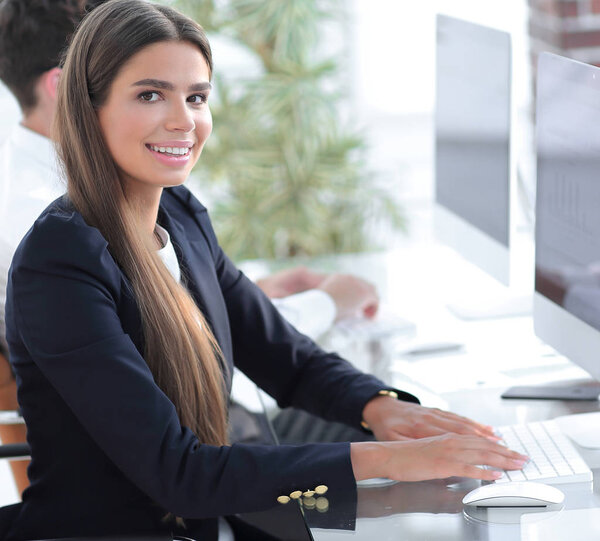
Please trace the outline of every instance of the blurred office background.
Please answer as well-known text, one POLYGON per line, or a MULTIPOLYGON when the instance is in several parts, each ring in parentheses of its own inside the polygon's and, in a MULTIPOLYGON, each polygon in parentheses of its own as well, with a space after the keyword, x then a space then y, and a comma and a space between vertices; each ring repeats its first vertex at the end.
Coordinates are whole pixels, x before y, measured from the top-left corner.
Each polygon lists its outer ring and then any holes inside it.
MULTIPOLYGON (((425 219, 432 200, 433 174, 432 166, 435 47, 435 14, 439 12, 507 31, 511 34, 513 45, 513 100, 521 142, 516 157, 520 163, 532 162, 532 69, 539 51, 548 50, 591 63, 600 62, 600 0, 424 0, 419 2, 375 0, 354 0, 340 1, 323 0, 304 4, 320 7, 334 15, 319 22, 317 39, 314 45, 315 58, 333 59, 337 67, 333 87, 344 90, 344 96, 334 101, 340 127, 355 135, 365 148, 359 159, 361 197, 373 186, 383 187, 403 218, 408 236, 427 234, 427 229, 418 226, 425 219)), ((216 73, 230 83, 237 80, 241 84, 259 76, 264 68, 253 50, 241 45, 230 28, 224 27, 210 33, 214 53, 216 73)), ((370 216, 364 216, 368 230, 366 241, 348 244, 323 242, 316 238, 315 245, 301 246, 298 252, 351 251, 355 245, 358 249, 391 247, 396 240, 404 238, 404 233, 383 221, 373 227, 370 216)), ((0 87, 0 143, 20 117, 16 103, 4 87, 0 87)), ((252 6, 253 2, 162 0, 183 8, 193 6, 193 12, 202 14, 201 4, 212 5, 221 21, 229 3, 252 6)), ((194 186, 209 203, 221 200, 222 185, 212 183, 201 177, 194 186)), ((255 249, 238 250, 243 258, 295 253, 283 247, 268 249, 258 244, 255 249)), ((285 244, 289 236, 283 233, 275 244, 285 244)), ((217 122, 214 131, 216 136, 221 128, 217 122)), ((308 213, 305 217, 307 225, 312 216, 308 213)), ((534 178, 525 178, 531 186, 534 178)))
MULTIPOLYGON (((259 176, 266 168, 259 155, 257 166, 244 169, 260 151, 252 148, 225 149, 218 143, 220 131, 237 124, 229 117, 224 118, 216 105, 214 135, 204 151, 208 170, 200 171, 204 200, 214 197, 213 218, 222 242, 235 259, 284 257, 388 248, 408 237, 429 236, 427 225, 433 190, 433 125, 435 57, 435 14, 440 12, 511 32, 514 52, 515 107, 524 119, 530 118, 531 92, 527 30, 528 6, 524 0, 501 2, 465 0, 429 0, 417 3, 355 0, 347 1, 304 2, 322 8, 327 14, 319 22, 308 65, 331 59, 336 65, 334 77, 316 77, 318 92, 331 92, 337 115, 337 128, 346 136, 356 135, 362 146, 322 158, 313 171, 308 163, 314 133, 309 126, 304 137, 306 149, 293 142, 294 152, 285 156, 285 164, 270 182, 262 183, 259 176), (211 164, 213 151, 218 153, 220 163, 229 162, 229 188, 214 181, 223 170, 211 164), (242 165, 235 171, 233 154, 242 155, 242 165), (333 162, 338 164, 339 176, 325 169, 333 162), (257 218, 263 209, 254 227, 251 220, 237 221, 240 216, 257 218), (235 193, 229 207, 223 211, 223 202, 230 196, 235 193), (330 212, 316 208, 324 202, 330 212), (258 171, 259 180, 246 173, 258 171), (272 204, 264 205, 265 199, 272 197, 272 204), (340 98, 333 94, 341 89, 340 98), (240 187, 251 185, 253 190, 240 187)), ((234 21, 210 33, 215 59, 216 86, 215 99, 219 100, 219 83, 227 82, 230 94, 257 78, 270 87, 289 66, 280 67, 264 61, 263 43, 248 46, 247 27, 234 21), (276 76, 264 77, 266 71, 276 76)), ((258 32, 269 29, 279 15, 282 26, 289 17, 310 18, 292 10, 277 12, 278 2, 262 2, 260 16, 248 17, 249 1, 238 2, 251 30, 254 23, 258 32), (274 5, 273 10, 263 8, 265 4, 274 5)), ((297 110, 290 104, 291 115, 312 114, 324 124, 329 120, 314 108, 314 96, 301 94, 297 110)), ((176 0, 172 1, 201 20, 203 13, 197 1, 176 0)), ((232 16, 222 2, 214 2, 217 18, 232 16)), ((250 110, 259 106, 270 89, 247 103, 250 110)), ((286 141, 272 148, 266 145, 275 155, 286 146, 286 141)), ((296 123, 282 137, 295 138, 296 123)), ((305 65, 295 71, 302 77, 305 65)), ((273 98, 273 109, 281 103, 273 98)), ((279 124, 277 117, 267 122, 279 124)))
MULTIPOLYGON (((330 250, 347 251, 389 247, 408 236, 427 234, 427 228, 420 227, 431 205, 433 181, 432 159, 435 52, 435 14, 440 12, 510 32, 513 38, 515 107, 525 119, 531 107, 531 88, 529 71, 528 8, 526 0, 485 1, 469 0, 425 0, 420 2, 373 0, 324 1, 320 4, 334 15, 319 22, 314 54, 324 60, 331 58, 336 64, 335 80, 324 78, 333 91, 341 89, 344 95, 335 101, 339 127, 364 142, 364 151, 350 152, 347 160, 360 169, 358 182, 363 202, 371 187, 386 191, 388 209, 393 204, 405 222, 405 231, 395 228, 392 222, 380 219, 372 223, 373 213, 364 215, 368 235, 361 241, 347 244, 337 241, 324 241, 317 230, 328 223, 324 215, 305 213, 306 227, 322 218, 324 223, 313 225, 315 240, 313 245, 301 246, 297 253, 312 255, 330 250)), ((263 68, 254 51, 240 44, 231 28, 222 28, 210 33, 215 63, 215 75, 223 77, 236 92, 234 81, 245 82, 259 76, 263 68)), ((233 244, 229 247, 236 259, 294 254, 285 245, 291 234, 277 230, 277 224, 270 224, 269 236, 276 237, 274 249, 259 245, 254 250, 240 249, 233 244)), ((3 87, 0 91, 0 141, 4 138, 19 115, 16 103, 3 87)), ((207 182, 205 170, 193 186, 212 207, 222 200, 223 184, 207 182)), ((348 229, 355 225, 348 215, 360 211, 355 202, 338 211, 338 221, 346 220, 348 229)), ((227 2, 214 2, 217 14, 227 13, 227 2)), ((318 185, 304 206, 319 199, 318 185)), ((251 182, 243 175, 231 182, 240 184, 251 182)), ((227 219, 220 221, 216 216, 217 229, 226 227, 227 219)), ((386 213, 386 208, 376 208, 374 213, 380 217, 386 213)), ((218 136, 220 128, 217 115, 213 134, 218 136)), ((585 2, 543 2, 547 4, 581 4, 585 2)), ((284 209, 281 213, 289 223, 291 214, 284 209)), ((331 198, 336 193, 328 191, 321 199, 331 198)), ((171 1, 167 2, 184 7, 186 2, 171 1)), ((203 2, 187 2, 196 9, 203 2)), ((210 143, 206 150, 207 160, 211 151, 210 143)), ((238 202, 236 214, 244 209, 238 202)), ((310 107, 310 95, 303 98, 310 107)), ((219 99, 218 79, 215 99, 219 99)), ((351 181, 344 189, 353 190, 351 181)), ((266 219, 256 227, 265 227, 266 219)))

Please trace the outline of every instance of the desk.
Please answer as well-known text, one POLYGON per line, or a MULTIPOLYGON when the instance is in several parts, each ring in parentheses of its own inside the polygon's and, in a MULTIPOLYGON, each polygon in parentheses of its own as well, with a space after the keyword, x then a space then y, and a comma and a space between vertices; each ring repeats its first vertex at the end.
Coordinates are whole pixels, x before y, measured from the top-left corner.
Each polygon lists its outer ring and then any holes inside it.
MULTIPOLYGON (((453 411, 496 426, 551 418, 565 414, 600 410, 597 402, 578 402, 503 400, 499 396, 508 385, 576 380, 588 377, 584 372, 540 342, 534 335, 531 317, 468 322, 458 320, 444 307, 451 293, 463 288, 499 288, 490 279, 443 248, 429 245, 409 248, 391 253, 337 256, 333 266, 331 257, 305 263, 318 269, 350 271, 374 280, 387 304, 416 323, 418 330, 416 340, 441 339, 460 340, 465 347, 462 353, 412 360, 403 357, 400 352, 408 343, 385 344, 378 348, 364 348, 350 343, 343 353, 363 369, 373 372, 392 385, 425 396, 424 402, 440 399, 453 411)), ((458 479, 412 483, 402 483, 376 488, 359 488, 354 530, 336 529, 335 501, 331 503, 332 523, 327 524, 327 512, 319 516, 313 511, 304 514, 316 541, 353 539, 360 540, 453 540, 524 541, 564 539, 564 531, 572 526, 569 541, 598 538, 600 525, 600 451, 581 453, 595 472, 595 485, 561 485, 566 497, 564 509, 558 514, 523 515, 521 523, 501 523, 502 517, 488 516, 492 521, 485 522, 464 515, 461 500, 466 493, 479 485, 477 481, 458 479)))
MULTIPOLYGON (((358 489, 357 519, 355 531, 316 528, 311 528, 315 541, 330 541, 347 539, 384 541, 388 540, 421 541, 427 540, 446 541, 454 540, 519 541, 563 541, 562 534, 550 537, 548 533, 565 527, 565 521, 573 525, 573 534, 568 541, 598 539, 600 524, 600 451, 581 453, 594 471, 595 479, 593 487, 586 484, 561 485, 566 496, 564 509, 558 514, 523 515, 524 524, 510 524, 479 521, 463 514, 462 497, 480 484, 476 481, 455 479, 414 483, 399 483, 386 487, 358 489), (581 523, 586 520, 594 521, 584 528, 581 523)), ((543 401, 503 401, 499 396, 502 389, 485 388, 443 394, 452 410, 496 424, 514 423, 519 421, 550 418, 573 410, 564 403, 543 401)), ((598 404, 578 403, 576 410, 593 411, 598 409, 598 404)), ((492 520, 503 520, 492 511, 488 517, 492 520)), ((311 515, 307 514, 307 522, 311 527, 311 515)))

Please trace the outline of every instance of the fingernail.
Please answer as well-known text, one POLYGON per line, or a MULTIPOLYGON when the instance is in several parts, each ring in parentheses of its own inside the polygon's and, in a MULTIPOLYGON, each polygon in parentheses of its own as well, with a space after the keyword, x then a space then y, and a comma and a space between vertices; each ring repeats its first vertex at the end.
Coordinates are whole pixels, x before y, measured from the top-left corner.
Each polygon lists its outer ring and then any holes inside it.
POLYGON ((492 477, 495 479, 502 477, 503 473, 504 472, 498 471, 493 471, 492 473, 492 477))

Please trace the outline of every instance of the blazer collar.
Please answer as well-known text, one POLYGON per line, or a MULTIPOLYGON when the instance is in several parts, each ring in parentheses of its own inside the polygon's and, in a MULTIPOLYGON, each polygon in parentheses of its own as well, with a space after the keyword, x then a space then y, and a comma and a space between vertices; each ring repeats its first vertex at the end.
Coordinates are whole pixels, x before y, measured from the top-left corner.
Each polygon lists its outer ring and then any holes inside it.
POLYGON ((170 212, 169 206, 161 203, 158 218, 159 224, 169 232, 182 272, 182 280, 192 295, 208 322, 228 362, 232 363, 232 350, 226 306, 220 292, 220 287, 215 273, 213 259, 208 245, 201 234, 192 234, 197 232, 196 228, 189 234, 178 219, 175 212, 170 212), (189 238, 193 236, 197 238, 189 238))

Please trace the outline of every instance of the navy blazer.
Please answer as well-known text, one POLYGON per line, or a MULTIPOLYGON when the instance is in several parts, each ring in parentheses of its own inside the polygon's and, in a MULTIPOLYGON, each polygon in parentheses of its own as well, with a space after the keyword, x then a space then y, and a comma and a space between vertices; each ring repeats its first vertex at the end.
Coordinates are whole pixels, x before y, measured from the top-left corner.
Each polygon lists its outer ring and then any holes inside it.
MULTIPOLYGON (((64 197, 46 209, 23 240, 14 257, 8 284, 6 316, 10 358, 19 386, 19 402, 27 424, 32 461, 29 471, 31 486, 24 492, 22 507, 6 539, 11 541, 53 537, 175 531, 173 522, 165 519, 166 513, 185 518, 188 534, 211 540, 217 537, 217 516, 264 509, 272 506, 279 495, 325 484, 340 492, 355 490, 348 443, 272 447, 237 444, 220 447, 202 444, 187 427, 182 426, 172 403, 156 384, 143 358, 144 344, 140 315, 129 281, 111 255, 109 247, 98 229, 89 226, 64 197)), ((187 287, 215 333, 230 371, 234 364, 285 407, 291 405, 358 427, 364 406, 384 385, 379 379, 361 373, 335 354, 325 352, 283 320, 264 294, 236 268, 219 247, 205 208, 183 186, 163 190, 158 221, 170 233, 187 287)))

